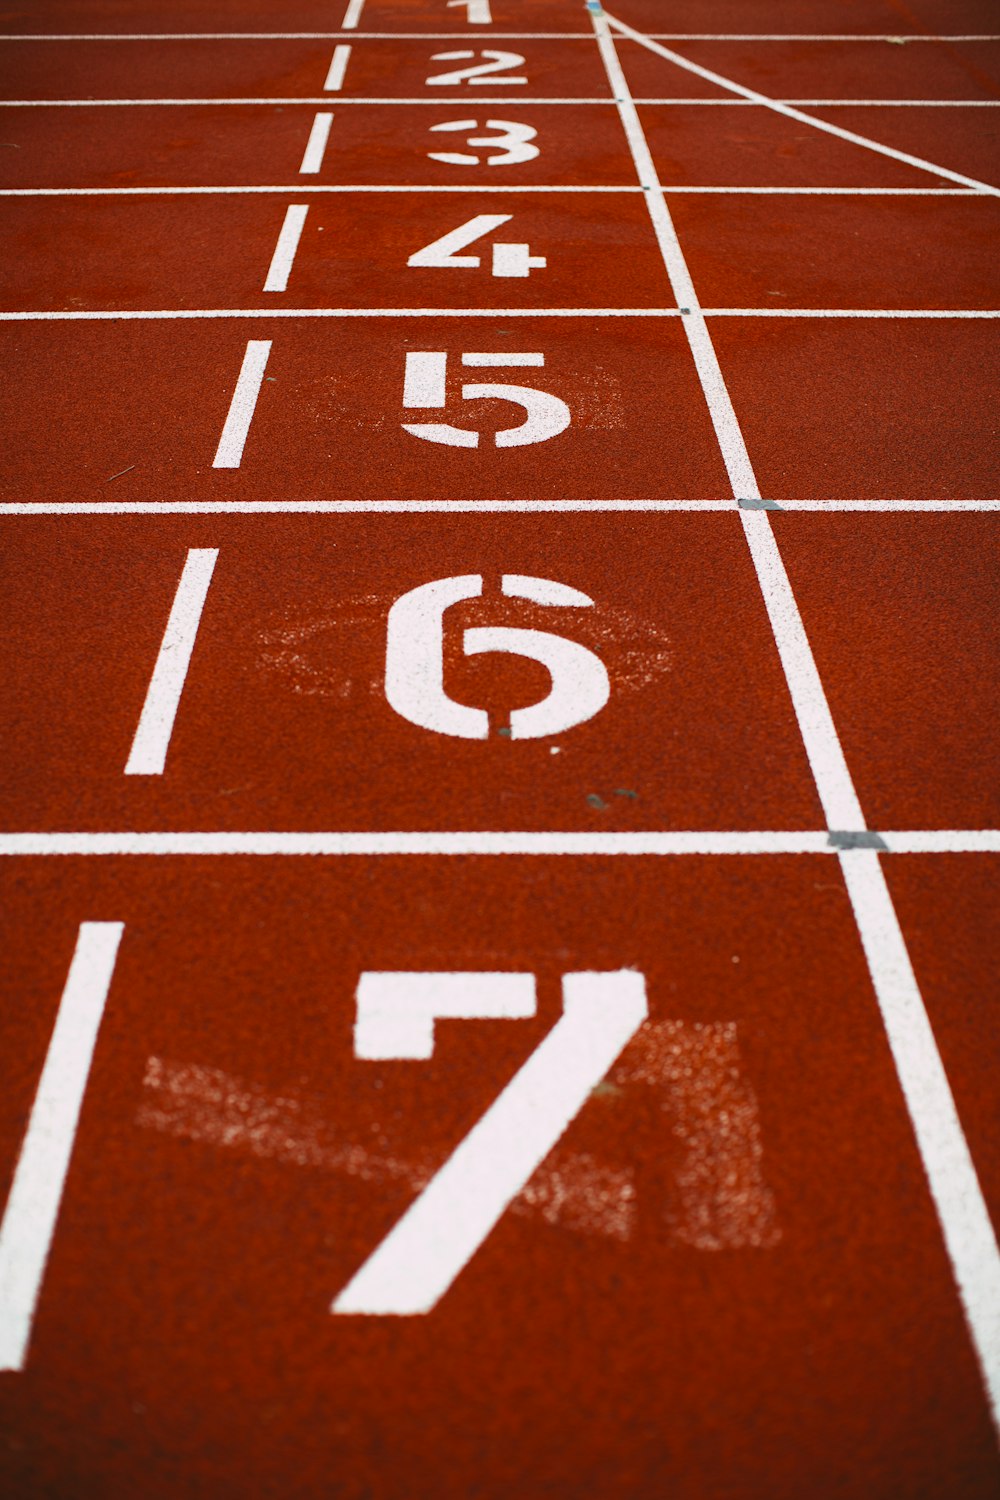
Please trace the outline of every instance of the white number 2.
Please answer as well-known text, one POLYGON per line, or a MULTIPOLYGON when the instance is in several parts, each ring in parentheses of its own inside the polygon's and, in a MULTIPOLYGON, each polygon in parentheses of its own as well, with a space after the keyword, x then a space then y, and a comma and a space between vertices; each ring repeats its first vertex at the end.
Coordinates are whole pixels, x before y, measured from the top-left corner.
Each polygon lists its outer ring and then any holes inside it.
MULTIPOLYGON (((489 86, 502 85, 522 86, 528 83, 527 77, 508 74, 503 70, 524 65, 525 58, 521 55, 499 49, 482 49, 478 55, 491 61, 481 63, 430 76, 425 81, 426 86, 453 86, 489 77, 489 86)), ((432 61, 459 61, 476 57, 477 53, 471 50, 456 50, 433 55, 432 61)))
MULTIPOLYGON (((466 248, 496 229, 509 222, 513 215, 478 215, 412 254, 407 261, 408 267, 423 268, 478 268, 482 262, 479 255, 459 255, 455 252, 466 248)), ((492 263, 492 276, 506 278, 526 278, 533 268, 546 268, 546 258, 532 256, 527 243, 497 242, 493 244, 492 263)))
MULTIPOLYGON (((411 1315, 430 1312, 485 1241, 513 1199, 527 1183, 648 1016, 645 978, 635 970, 567 973, 562 978, 563 1012, 561 1018, 334 1302, 330 1311, 338 1314, 411 1315)), ((358 986, 355 1049, 358 1056, 413 1059, 432 1055, 434 1018, 523 1017, 536 1013, 534 977, 526 974, 481 974, 365 973, 358 986)))

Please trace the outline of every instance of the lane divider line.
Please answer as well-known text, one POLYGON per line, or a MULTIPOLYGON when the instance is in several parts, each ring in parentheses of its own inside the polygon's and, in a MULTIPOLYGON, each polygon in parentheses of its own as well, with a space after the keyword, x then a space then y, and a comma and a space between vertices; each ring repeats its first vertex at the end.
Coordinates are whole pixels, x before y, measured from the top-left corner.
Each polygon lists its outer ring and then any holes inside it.
POLYGON ((62 1199, 94 1052, 124 927, 120 922, 85 922, 81 925, 0 1228, 0 1370, 17 1371, 24 1369, 35 1311, 62 1199))
POLYGON ((314 117, 299 171, 300 175, 315 175, 320 171, 328 142, 333 118, 332 112, 317 112, 314 117))
POLYGON ((732 512, 746 507, 786 512, 942 514, 982 513, 1000 510, 1000 500, 820 499, 738 500, 731 498, 676 500, 646 499, 609 499, 531 500, 340 500, 192 501, 2 502, 0 516, 73 515, 277 514, 286 513, 346 514, 509 513, 582 512, 609 513, 632 512, 732 512))
MULTIPOLYGON (((304 308, 259 307, 255 308, 189 309, 125 309, 12 311, 0 312, 0 322, 45 322, 210 320, 252 318, 364 318, 550 318, 603 317, 620 318, 779 318, 800 319, 984 321, 1000 319, 1000 309, 937 309, 699 308, 695 314, 687 308, 659 307, 580 308, 562 307, 509 308, 441 307, 419 308, 410 307, 304 308)), ((264 291, 285 291, 279 277, 290 269, 291 260, 285 265, 285 256, 294 257, 301 226, 293 232, 287 225, 288 244, 279 242, 271 268, 278 267, 274 285, 265 284, 264 291)), ((307 209, 300 205, 294 211, 304 219, 307 209)))
POLYGON ((334 49, 332 57, 323 87, 325 92, 341 91, 352 48, 350 44, 337 44, 334 49))
POLYGON ((249 340, 213 463, 213 468, 240 468, 243 452, 253 418, 271 347, 271 340, 249 340))
POLYGON ((342 29, 347 30, 356 30, 358 26, 363 11, 365 0, 349 0, 342 23, 342 29))
MULTIPOLYGON (((439 184, 298 184, 251 185, 98 187, 0 188, 0 197, 93 197, 243 195, 306 193, 382 194, 419 193, 497 194, 497 187, 486 184, 443 185, 439 184)), ((729 195, 927 197, 989 199, 991 194, 975 189, 945 188, 900 188, 779 186, 700 186, 668 185, 662 190, 670 195, 687 194, 729 195)), ((507 185, 502 193, 580 194, 642 194, 643 188, 635 185, 603 184, 584 186, 576 184, 534 185, 507 185)))
POLYGON ((293 205, 287 208, 263 288, 264 292, 283 292, 287 290, 287 284, 308 212, 308 205, 293 205))
MULTIPOLYGON (((842 870, 854 872, 846 885, 878 1003, 981 1372, 994 1425, 1000 1436, 1000 1255, 989 1213, 878 860, 878 851, 830 833, 840 852, 842 870), (852 865, 857 859, 865 862, 859 875, 852 865)), ((814 657, 766 510, 740 507, 740 515, 822 806, 831 830, 865 830, 865 822, 814 657)), ((693 310, 683 323, 735 496, 744 500, 761 498, 746 446, 620 61, 600 0, 588 0, 588 9, 640 182, 647 187, 646 202, 677 303, 693 310)))
POLYGON ((759 105, 793 120, 904 164, 965 186, 972 186, 1000 197, 1000 188, 939 166, 927 160, 882 144, 812 115, 805 114, 792 106, 778 101, 692 62, 640 33, 606 12, 606 20, 617 32, 685 70, 759 105))
POLYGON ((124 772, 128 775, 158 775, 162 774, 206 599, 218 555, 218 549, 189 549, 175 595, 124 772))
POLYGON ((242 831, 215 832, 193 831, 105 832, 42 831, 0 833, 0 857, 130 857, 137 856, 222 857, 231 856, 280 857, 518 856, 535 857, 718 857, 839 855, 848 860, 869 854, 877 837, 881 851, 889 855, 1000 854, 1000 829, 879 831, 859 830, 608 832, 413 831, 355 832, 242 831))

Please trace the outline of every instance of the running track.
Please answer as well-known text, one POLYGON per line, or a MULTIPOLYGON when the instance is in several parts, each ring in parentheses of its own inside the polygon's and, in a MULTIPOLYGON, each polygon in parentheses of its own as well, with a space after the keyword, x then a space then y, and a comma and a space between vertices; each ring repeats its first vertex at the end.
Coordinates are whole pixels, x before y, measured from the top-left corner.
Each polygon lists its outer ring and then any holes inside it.
POLYGON ((616 0, 612 14, 558 0, 223 0, 10 0, 0 13, 0 343, 3 349, 4 1003, 0 1017, 0 1490, 13 1496, 308 1500, 984 1498, 1000 1490, 1000 1126, 998 1122, 996 368, 1000 42, 995 5, 970 0, 616 0))

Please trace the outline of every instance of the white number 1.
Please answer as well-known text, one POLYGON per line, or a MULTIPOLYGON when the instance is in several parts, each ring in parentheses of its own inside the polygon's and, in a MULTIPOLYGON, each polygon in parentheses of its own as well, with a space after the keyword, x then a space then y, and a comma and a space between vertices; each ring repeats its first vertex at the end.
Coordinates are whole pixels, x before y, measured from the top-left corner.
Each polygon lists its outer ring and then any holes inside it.
MULTIPOLYGON (((562 976, 564 1014, 440 1170, 331 1305, 335 1314, 410 1315, 430 1312, 484 1242, 513 1199, 527 1183, 648 1016, 644 976, 635 970, 572 973, 562 976)), ((434 1017, 525 1016, 535 1012, 534 984, 530 974, 433 975, 415 974, 363 974, 357 993, 356 1051, 363 1056, 425 1057, 432 1054, 434 1017), (435 978, 447 981, 435 994, 435 978)))

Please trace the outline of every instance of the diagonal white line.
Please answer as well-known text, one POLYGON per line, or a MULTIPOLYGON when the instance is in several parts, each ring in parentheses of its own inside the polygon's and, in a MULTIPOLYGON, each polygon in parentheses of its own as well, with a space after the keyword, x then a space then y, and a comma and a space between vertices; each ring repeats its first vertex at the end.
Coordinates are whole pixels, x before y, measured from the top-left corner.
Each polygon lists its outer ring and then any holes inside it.
POLYGON ((976 188, 1000 196, 1000 188, 939 166, 926 160, 887 146, 801 111, 694 63, 605 13, 607 21, 622 35, 678 66, 741 97, 796 121, 874 152, 962 185, 976 188))

